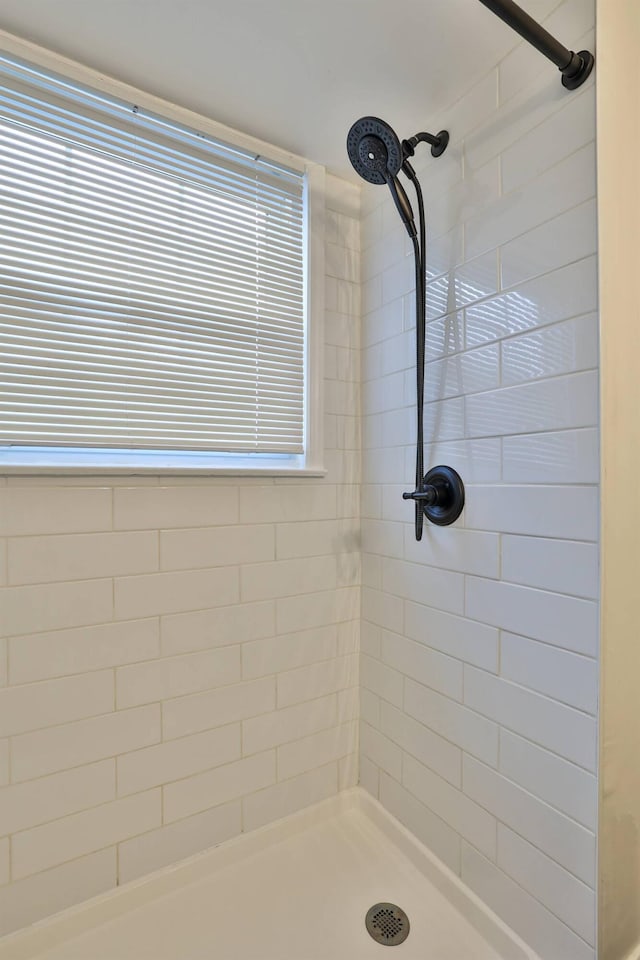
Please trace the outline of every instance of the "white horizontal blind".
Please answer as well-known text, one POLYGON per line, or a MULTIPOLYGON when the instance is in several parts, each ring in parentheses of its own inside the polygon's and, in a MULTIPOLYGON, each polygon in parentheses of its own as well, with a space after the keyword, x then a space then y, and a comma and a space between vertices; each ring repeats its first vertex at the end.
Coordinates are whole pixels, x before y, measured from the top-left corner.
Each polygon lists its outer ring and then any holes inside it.
POLYGON ((304 451, 304 176, 177 126, 3 55, 0 59, 0 443, 13 445, 295 454, 304 451))

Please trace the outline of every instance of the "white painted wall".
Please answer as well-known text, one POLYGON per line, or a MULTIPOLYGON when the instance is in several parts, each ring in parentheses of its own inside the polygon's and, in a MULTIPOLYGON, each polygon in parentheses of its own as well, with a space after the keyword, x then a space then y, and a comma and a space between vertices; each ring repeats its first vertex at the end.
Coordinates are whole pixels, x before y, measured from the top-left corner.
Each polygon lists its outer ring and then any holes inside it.
POLYGON ((0 881, 0 934, 333 794, 356 781, 357 655, 359 619, 359 436, 358 421, 359 331, 359 190, 329 176, 326 219, 326 433, 328 474, 324 480, 200 479, 0 478, 0 881))
MULTIPOLYGON (((517 36, 475 0, 393 0, 393 16, 389 16, 389 0, 323 0, 317 3, 294 0, 243 0, 239 4, 223 0, 131 0, 115 3, 110 0, 1 0, 0 27, 153 94, 323 164, 337 175, 356 180, 343 145, 353 120, 369 111, 384 116, 393 114, 399 127, 408 128, 421 121, 426 103, 435 106, 466 90, 498 56, 504 55, 516 45, 517 36)), ((526 0, 526 9, 534 18, 544 17, 557 6, 558 0, 526 0)))
MULTIPOLYGON (((593 81, 576 93, 564 92, 557 72, 532 49, 521 45, 457 103, 424 121, 428 130, 450 129, 450 150, 437 161, 426 151, 417 158, 429 211, 426 464, 447 463, 459 470, 466 484, 467 504, 461 520, 453 528, 428 527, 420 545, 413 540, 412 510, 400 497, 414 482, 414 391, 413 266, 403 229, 386 190, 372 186, 363 194, 363 572, 361 782, 426 843, 546 960, 587 960, 596 954, 596 905, 598 632, 598 359, 595 179, 595 90, 593 81)), ((549 29, 581 46, 593 45, 594 4, 589 0, 566 0, 548 21, 549 29)))

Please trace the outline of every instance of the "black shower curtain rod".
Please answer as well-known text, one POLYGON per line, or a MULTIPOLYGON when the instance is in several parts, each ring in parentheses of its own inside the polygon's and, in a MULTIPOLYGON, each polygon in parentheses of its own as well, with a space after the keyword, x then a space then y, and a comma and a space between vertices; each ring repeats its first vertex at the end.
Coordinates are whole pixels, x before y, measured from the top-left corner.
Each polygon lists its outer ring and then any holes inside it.
POLYGON ((576 53, 566 48, 512 0, 480 0, 484 5, 557 66, 562 74, 562 84, 568 89, 573 90, 580 86, 588 77, 593 69, 594 57, 589 51, 584 50, 576 53))

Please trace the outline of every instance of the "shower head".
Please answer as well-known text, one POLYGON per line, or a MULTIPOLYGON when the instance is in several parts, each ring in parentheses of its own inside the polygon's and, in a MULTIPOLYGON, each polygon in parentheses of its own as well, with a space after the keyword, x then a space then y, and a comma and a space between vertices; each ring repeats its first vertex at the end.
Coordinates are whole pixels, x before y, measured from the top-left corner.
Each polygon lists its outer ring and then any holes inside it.
POLYGON ((358 174, 368 182, 380 185, 388 182, 389 177, 396 177, 403 163, 403 152, 399 138, 388 124, 376 117, 363 117, 353 124, 347 136, 347 148, 350 161, 358 174))
POLYGON ((388 184, 396 207, 410 237, 414 240, 417 236, 413 212, 407 196, 397 177, 404 161, 403 149, 397 136, 391 127, 377 117, 363 117, 351 126, 347 139, 347 148, 350 160, 357 173, 368 182, 375 184, 388 184))

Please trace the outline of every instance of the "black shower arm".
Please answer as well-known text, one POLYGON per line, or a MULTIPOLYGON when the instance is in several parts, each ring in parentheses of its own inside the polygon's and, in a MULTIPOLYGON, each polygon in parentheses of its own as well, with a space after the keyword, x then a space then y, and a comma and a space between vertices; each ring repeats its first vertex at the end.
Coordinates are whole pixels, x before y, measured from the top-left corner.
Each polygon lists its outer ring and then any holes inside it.
POLYGON ((562 74, 562 84, 568 89, 573 90, 583 84, 593 70, 594 58, 590 52, 585 50, 575 53, 565 47, 519 6, 512 0, 480 0, 480 2, 495 14, 522 37, 556 65, 562 74))
POLYGON ((449 133, 445 130, 441 130, 436 136, 426 132, 419 132, 414 136, 402 141, 403 156, 405 160, 409 157, 413 157, 416 146, 420 143, 427 143, 431 145, 431 155, 436 158, 442 155, 446 149, 449 142, 449 133))

